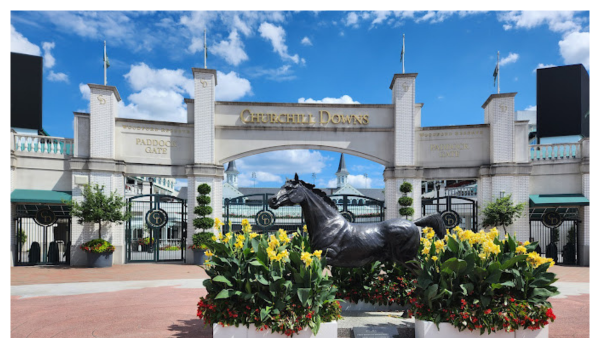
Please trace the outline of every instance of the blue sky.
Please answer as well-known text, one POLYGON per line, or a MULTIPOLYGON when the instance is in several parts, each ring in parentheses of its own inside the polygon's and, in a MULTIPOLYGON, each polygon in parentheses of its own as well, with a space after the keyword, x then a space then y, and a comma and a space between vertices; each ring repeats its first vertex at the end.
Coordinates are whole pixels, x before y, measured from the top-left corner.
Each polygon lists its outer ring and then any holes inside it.
MULTIPOLYGON (((285 102, 317 102, 391 104, 390 83, 394 74, 402 72, 400 57, 402 34, 406 35, 405 69, 407 73, 417 73, 416 101, 423 104, 422 126, 436 126, 484 123, 482 105, 489 95, 496 93, 492 74, 500 51, 500 92, 517 92, 515 110, 536 109, 536 68, 581 63, 589 70, 589 12, 551 11, 476 11, 435 12, 390 11, 192 12, 107 12, 13 11, 10 16, 11 28, 11 51, 44 56, 43 110, 45 131, 54 136, 73 138, 73 111, 88 111, 89 95, 87 83, 103 84, 102 52, 105 39, 109 57, 108 84, 116 86, 124 102, 119 112, 123 117, 184 122, 184 98, 193 98, 192 67, 204 67, 203 32, 207 28, 208 68, 218 70, 217 101, 285 102)), ((339 153, 323 151, 291 150, 254 156, 238 160, 241 185, 255 185, 250 173, 257 172, 256 186, 279 186, 295 172, 310 183, 314 172, 318 186, 329 186, 334 180, 339 158, 339 153), (286 165, 274 165, 277 159, 286 165)), ((351 174, 350 181, 357 187, 383 188, 383 165, 347 155, 347 166, 351 174)))

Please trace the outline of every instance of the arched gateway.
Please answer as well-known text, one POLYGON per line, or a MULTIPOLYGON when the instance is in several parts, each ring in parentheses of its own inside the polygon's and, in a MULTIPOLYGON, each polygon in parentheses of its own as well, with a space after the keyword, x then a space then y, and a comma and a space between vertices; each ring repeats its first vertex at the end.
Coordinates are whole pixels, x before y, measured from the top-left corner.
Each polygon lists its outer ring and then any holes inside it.
MULTIPOLYGON (((394 74, 390 86, 392 99, 390 104, 328 104, 225 102, 215 101, 216 70, 192 68, 195 86, 194 99, 187 99, 187 124, 118 118, 120 96, 116 87, 90 84, 90 113, 75 113, 74 154, 65 160, 71 175, 67 183, 73 199, 81 199, 81 182, 104 184, 110 191, 116 190, 123 196, 124 176, 155 176, 188 177, 188 219, 194 219, 196 186, 203 183, 211 185, 212 217, 222 217, 222 196, 223 164, 239 158, 268 151, 287 149, 317 149, 337 151, 362 157, 384 165, 386 218, 398 217, 397 199, 401 196, 399 187, 405 180, 420 188, 422 180, 447 179, 478 179, 477 199, 480 205, 502 194, 512 194, 514 202, 529 202, 530 194, 539 192, 543 180, 553 174, 539 170, 532 164, 526 121, 514 121, 514 93, 491 95, 483 104, 485 124, 441 127, 421 127, 421 104, 415 102, 415 82, 418 74, 394 74)), ((112 226, 110 236, 117 249, 114 256, 115 265, 125 261, 125 226, 112 226)), ((588 191, 589 173, 586 166, 583 170, 567 168, 569 180, 579 180, 577 191, 560 190, 554 192, 577 193, 588 191)), ((530 226, 527 214, 510 227, 520 241, 530 240, 530 226)), ((73 222, 72 248, 92 238, 91 233, 73 222)), ((590 235, 587 229, 588 207, 582 209, 585 227, 580 233, 580 247, 587 247, 590 235)), ((416 218, 421 214, 421 190, 417 188, 412 193, 416 218)), ((72 249, 71 265, 84 264, 85 257, 81 251, 72 249)), ((187 233, 194 233, 192 222, 187 222, 187 233)), ((189 250, 186 255, 189 263, 193 256, 189 250)), ((582 162, 580 146, 578 163, 582 162)))

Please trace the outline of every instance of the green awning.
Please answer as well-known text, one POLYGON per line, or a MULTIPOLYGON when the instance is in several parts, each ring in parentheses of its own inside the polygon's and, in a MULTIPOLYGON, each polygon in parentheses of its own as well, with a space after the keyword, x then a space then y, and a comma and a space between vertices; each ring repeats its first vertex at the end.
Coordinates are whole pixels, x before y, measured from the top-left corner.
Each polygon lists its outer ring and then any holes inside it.
POLYGON ((72 200, 71 192, 63 191, 34 190, 24 189, 15 189, 11 194, 11 202, 16 203, 37 203, 58 204, 62 204, 62 200, 72 200))
POLYGON ((530 207, 545 207, 568 206, 589 206, 589 201, 586 197, 581 194, 546 194, 542 195, 530 195, 529 203, 530 207))

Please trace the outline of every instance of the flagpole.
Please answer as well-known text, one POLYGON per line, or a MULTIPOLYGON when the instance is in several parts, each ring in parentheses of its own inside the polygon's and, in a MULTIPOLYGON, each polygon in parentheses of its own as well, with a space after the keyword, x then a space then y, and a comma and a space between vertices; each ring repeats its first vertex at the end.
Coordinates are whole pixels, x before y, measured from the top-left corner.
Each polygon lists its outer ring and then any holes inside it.
POLYGON ((498 94, 500 94, 500 78, 499 61, 499 52, 498 50, 497 57, 497 64, 498 72, 497 76, 498 84, 498 94))
POLYGON ((205 70, 207 67, 206 60, 207 62, 207 57, 206 40, 206 28, 204 31, 204 66, 205 70))
POLYGON ((103 60, 104 72, 104 84, 106 87, 107 83, 107 75, 106 58, 106 41, 104 41, 104 56, 103 60))
POLYGON ((403 34, 403 38, 402 55, 402 72, 404 75, 405 71, 404 60, 405 42, 405 34, 403 34))

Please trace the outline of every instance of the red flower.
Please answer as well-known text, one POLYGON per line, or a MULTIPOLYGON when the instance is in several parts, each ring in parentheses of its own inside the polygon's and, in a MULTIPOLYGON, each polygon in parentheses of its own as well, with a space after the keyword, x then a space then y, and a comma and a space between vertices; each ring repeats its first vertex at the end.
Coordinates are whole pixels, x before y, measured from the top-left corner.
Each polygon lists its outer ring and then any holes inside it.
POLYGON ((490 309, 488 309, 484 311, 484 314, 489 314, 493 311, 490 309))
POLYGON ((547 316, 553 320, 553 322, 556 318, 556 317, 553 313, 552 309, 551 308, 547 308, 549 309, 546 312, 546 316, 547 316))

